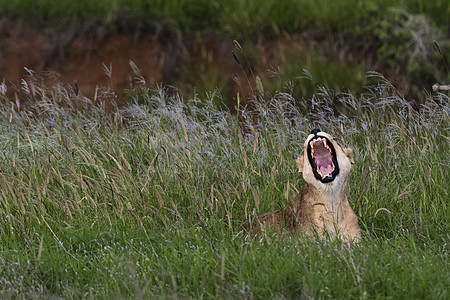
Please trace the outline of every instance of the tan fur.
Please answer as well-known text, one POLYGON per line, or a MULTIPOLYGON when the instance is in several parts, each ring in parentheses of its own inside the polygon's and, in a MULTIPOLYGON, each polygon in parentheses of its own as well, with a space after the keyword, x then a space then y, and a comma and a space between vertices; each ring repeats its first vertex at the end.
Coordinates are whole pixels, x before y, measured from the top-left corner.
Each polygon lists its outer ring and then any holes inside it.
POLYGON ((332 238, 338 237, 345 241, 355 241, 361 238, 360 230, 356 216, 348 202, 346 194, 346 187, 348 183, 351 166, 353 162, 352 153, 352 149, 342 149, 332 137, 328 134, 320 131, 317 136, 326 137, 332 143, 335 149, 340 171, 336 178, 332 181, 327 183, 323 183, 315 178, 313 174, 311 165, 306 154, 308 143, 314 136, 312 133, 306 140, 304 146, 304 156, 297 159, 298 168, 306 182, 301 192, 297 195, 295 199, 283 209, 276 211, 263 214, 255 218, 251 224, 247 223, 243 225, 245 229, 250 229, 257 234, 270 227, 276 231, 286 230, 290 232, 294 232, 309 235, 313 235, 317 234, 320 237, 327 235, 332 238))

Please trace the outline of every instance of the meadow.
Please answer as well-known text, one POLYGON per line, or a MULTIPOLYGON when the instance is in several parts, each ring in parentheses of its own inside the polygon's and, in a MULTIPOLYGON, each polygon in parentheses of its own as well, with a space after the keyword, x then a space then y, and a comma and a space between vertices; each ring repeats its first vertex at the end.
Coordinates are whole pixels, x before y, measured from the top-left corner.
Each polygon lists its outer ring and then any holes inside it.
POLYGON ((374 83, 360 94, 338 93, 321 86, 312 98, 297 99, 292 96, 295 82, 289 81, 275 93, 266 92, 261 81, 253 101, 236 105, 237 111, 231 114, 220 94, 214 91, 187 98, 161 88, 149 88, 137 71, 135 84, 128 90, 129 104, 123 107, 104 104, 116 96, 110 89, 101 89, 96 100, 73 94, 72 88, 61 86, 45 87, 42 78, 30 72, 30 76, 17 87, 2 83, 0 89, 0 298, 29 299, 65 299, 252 298, 347 299, 447 299, 450 295, 450 222, 448 186, 450 171, 449 95, 437 92, 426 94, 418 112, 381 74, 368 73, 374 83), (363 238, 361 243, 350 245, 341 242, 268 233, 258 238, 243 238, 240 225, 254 215, 285 206, 304 185, 296 169, 295 160, 301 154, 304 140, 313 127, 330 133, 344 146, 353 148, 356 156, 348 191, 349 201, 358 216, 363 238))

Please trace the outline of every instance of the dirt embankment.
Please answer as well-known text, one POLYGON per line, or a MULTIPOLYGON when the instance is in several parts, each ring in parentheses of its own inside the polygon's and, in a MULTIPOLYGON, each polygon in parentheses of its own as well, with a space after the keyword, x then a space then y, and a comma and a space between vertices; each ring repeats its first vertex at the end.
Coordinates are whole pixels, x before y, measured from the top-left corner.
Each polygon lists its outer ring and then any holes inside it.
POLYGON ((58 74, 58 79, 64 83, 70 83, 76 80, 81 92, 87 95, 93 95, 97 86, 108 86, 117 91, 122 90, 130 84, 134 76, 129 64, 130 60, 136 64, 149 84, 164 82, 170 83, 174 81, 176 74, 176 70, 181 61, 182 52, 181 39, 176 32, 168 32, 163 25, 155 24, 151 34, 135 36, 131 34, 118 32, 114 34, 104 26, 96 27, 86 24, 61 24, 52 30, 46 29, 40 29, 29 24, 25 24, 19 20, 10 20, 4 19, 0 26, 0 33, 3 37, 0 48, 1 53, 0 68, 2 77, 11 82, 18 82, 28 74, 27 68, 37 73, 58 74))
MULTIPOLYGON (((67 85, 77 82, 80 92, 89 97, 93 97, 98 87, 109 87, 120 96, 136 79, 130 64, 131 60, 138 67, 148 85, 163 84, 177 86, 180 82, 193 85, 202 80, 213 79, 227 88, 232 95, 239 93, 247 98, 252 92, 256 76, 269 76, 269 66, 275 67, 289 64, 290 58, 310 49, 311 36, 303 34, 296 36, 280 36, 269 40, 261 38, 252 45, 253 57, 241 62, 237 56, 233 56, 232 51, 246 53, 239 44, 231 39, 222 38, 210 33, 187 36, 183 36, 168 23, 149 22, 137 30, 124 21, 113 29, 107 26, 94 26, 88 23, 75 24, 71 23, 63 23, 51 28, 44 28, 18 20, 5 18, 0 21, 0 78, 13 83, 18 83, 29 74, 28 69, 45 75, 51 83, 58 82, 67 85), (256 56, 259 63, 254 62, 256 56)), ((361 46, 351 41, 343 47, 339 47, 338 57, 344 61, 355 54, 373 67, 377 67, 374 51, 361 51, 361 46)), ((324 48, 338 48, 332 38, 323 42, 316 38, 315 43, 323 43, 324 48)))

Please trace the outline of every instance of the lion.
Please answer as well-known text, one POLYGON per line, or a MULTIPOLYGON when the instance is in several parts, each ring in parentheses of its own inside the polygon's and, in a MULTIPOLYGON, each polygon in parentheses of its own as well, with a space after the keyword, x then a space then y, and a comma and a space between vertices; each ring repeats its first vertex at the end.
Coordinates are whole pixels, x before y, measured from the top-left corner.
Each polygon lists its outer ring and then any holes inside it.
POLYGON ((349 242, 361 240, 361 235, 357 217, 349 204, 346 194, 346 187, 349 181, 351 167, 354 162, 351 148, 343 149, 333 138, 330 134, 323 132, 318 129, 313 129, 304 144, 304 154, 296 160, 299 170, 306 182, 303 188, 293 201, 283 209, 263 214, 254 218, 252 222, 246 222, 243 226, 246 231, 252 230, 256 235, 270 227, 275 231, 286 231, 303 235, 317 235, 321 238, 325 237, 336 238, 349 242))

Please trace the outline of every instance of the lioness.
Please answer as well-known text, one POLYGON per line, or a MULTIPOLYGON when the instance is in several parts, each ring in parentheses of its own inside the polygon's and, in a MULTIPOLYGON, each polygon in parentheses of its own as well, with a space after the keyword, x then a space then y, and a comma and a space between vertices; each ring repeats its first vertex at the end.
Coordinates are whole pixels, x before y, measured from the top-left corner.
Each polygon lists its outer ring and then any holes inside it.
POLYGON ((288 206, 280 210, 263 214, 255 218, 250 225, 249 223, 244 224, 244 229, 250 229, 257 233, 269 227, 277 231, 284 229, 293 232, 298 232, 309 235, 317 234, 321 237, 327 234, 332 238, 338 237, 346 241, 355 241, 361 238, 360 230, 356 216, 348 202, 346 194, 346 187, 349 180, 350 169, 353 163, 352 152, 350 148, 342 149, 330 135, 317 129, 313 129, 304 144, 304 155, 296 160, 300 172, 306 182, 302 190, 288 206))

